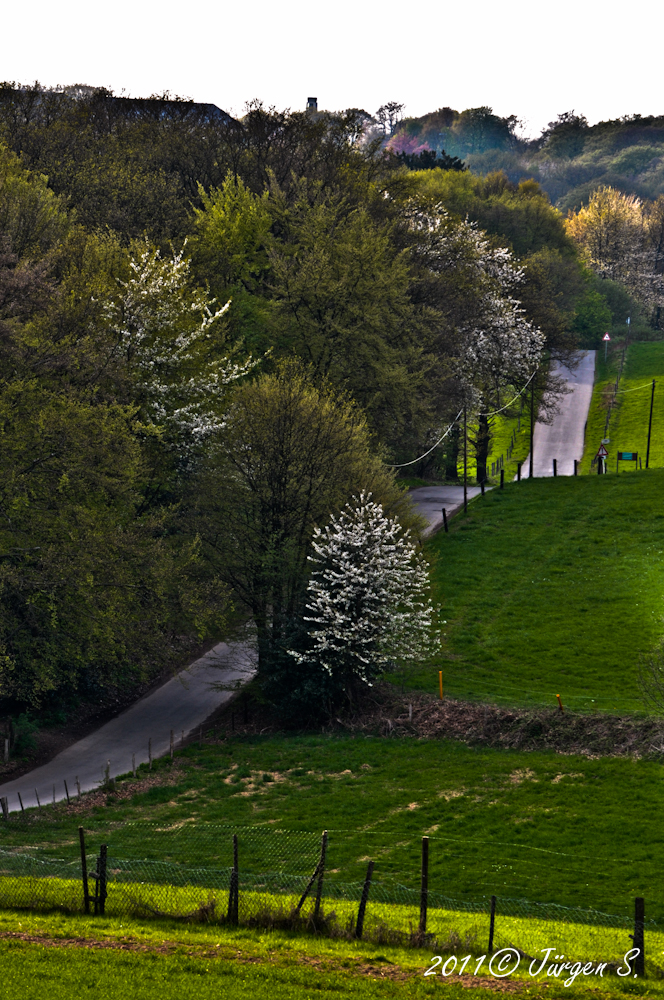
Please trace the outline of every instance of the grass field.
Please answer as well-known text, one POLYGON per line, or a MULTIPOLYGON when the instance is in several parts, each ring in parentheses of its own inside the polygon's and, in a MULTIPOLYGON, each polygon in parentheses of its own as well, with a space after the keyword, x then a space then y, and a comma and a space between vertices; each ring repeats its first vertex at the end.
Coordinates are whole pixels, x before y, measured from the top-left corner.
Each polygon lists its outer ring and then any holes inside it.
MULTIPOLYGON (((637 451, 645 468, 652 379, 657 382, 654 401, 650 456, 650 468, 664 467, 664 341, 633 343, 627 349, 617 397, 617 406, 613 409, 609 426, 608 469, 609 474, 616 472, 616 452, 621 451, 637 451)), ((623 350, 616 348, 609 353, 607 364, 601 351, 597 356, 596 381, 591 404, 586 435, 586 448, 581 466, 581 472, 589 472, 592 459, 596 453, 604 434, 606 414, 606 387, 615 384, 623 350)), ((620 473, 631 471, 634 466, 630 463, 621 463, 620 473)))
MULTIPOLYGON (((334 737, 255 737, 191 747, 176 757, 176 766, 160 761, 156 774, 165 784, 133 792, 132 778, 119 783, 118 799, 79 814, 63 805, 43 811, 50 818, 23 824, 15 819, 0 829, 0 848, 30 844, 45 856, 77 857, 79 822, 85 826, 91 853, 106 841, 113 856, 123 858, 148 858, 221 868, 230 864, 231 830, 258 824, 267 835, 271 829, 312 832, 306 844, 296 838, 279 844, 278 865, 272 857, 250 863, 254 871, 287 870, 305 873, 313 869, 321 829, 329 828, 329 879, 355 883, 364 877, 368 857, 376 860, 376 880, 399 899, 398 886, 418 889, 420 836, 430 835, 431 890, 456 900, 486 901, 490 895, 597 909, 620 916, 631 914, 634 895, 646 896, 649 917, 664 920, 661 874, 664 838, 660 817, 664 808, 664 788, 661 765, 655 761, 582 757, 472 749, 458 743, 434 740, 334 737), (226 829, 206 831, 204 824, 218 824, 226 829)), ((248 866, 246 847, 240 863, 248 866)))
MULTIPOLYGON (((282 932, 242 931, 209 926, 188 927, 165 921, 146 923, 99 918, 31 915, 0 912, 0 997, 15 1000, 41 995, 53 1000, 74 1000, 85 995, 114 1000, 131 996, 137 1000, 186 1000, 190 998, 248 1000, 267 993, 276 1000, 311 1000, 322 996, 363 998, 411 998, 438 996, 442 988, 451 1000, 495 997, 485 961, 475 978, 476 962, 469 964, 463 986, 457 975, 424 977, 423 972, 432 965, 430 953, 355 942, 296 937, 282 932)), ((662 982, 652 978, 643 983, 612 976, 581 978, 565 988, 564 976, 528 978, 528 963, 523 961, 523 968, 505 984, 531 996, 541 995, 537 985, 541 983, 549 998, 593 996, 597 1000, 625 994, 656 998, 664 995, 662 982)))
POLYGON ((652 470, 647 473, 538 479, 509 484, 472 503, 467 516, 454 518, 448 534, 440 533, 428 543, 435 602, 441 607, 444 621, 440 663, 411 675, 410 685, 436 693, 438 667, 443 666, 445 689, 451 696, 514 705, 555 705, 559 693, 565 705, 582 711, 643 711, 644 705, 638 681, 640 655, 650 652, 664 631, 664 471, 652 470))

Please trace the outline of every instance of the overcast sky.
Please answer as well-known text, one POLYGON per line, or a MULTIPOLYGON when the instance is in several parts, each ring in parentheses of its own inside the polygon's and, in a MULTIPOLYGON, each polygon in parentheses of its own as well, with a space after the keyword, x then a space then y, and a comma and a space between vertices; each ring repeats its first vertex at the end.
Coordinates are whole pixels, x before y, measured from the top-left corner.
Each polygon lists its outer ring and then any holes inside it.
POLYGON ((635 113, 664 115, 664 90, 661 77, 661 45, 664 11, 662 2, 634 0, 626 7, 576 0, 535 4, 530 0, 395 3, 342 0, 325 4, 307 0, 253 0, 249 3, 176 3, 171 0, 116 0, 112 5, 80 0, 34 0, 30 3, 3 5, 0 79, 49 84, 81 83, 106 86, 136 97, 166 90, 240 114, 246 101, 256 97, 279 108, 304 108, 307 96, 316 96, 322 109, 361 107, 372 113, 389 99, 406 103, 405 113, 417 116, 445 105, 459 109, 490 104, 499 115, 515 114, 524 121, 527 134, 535 134, 560 112, 573 109, 594 121, 635 113))

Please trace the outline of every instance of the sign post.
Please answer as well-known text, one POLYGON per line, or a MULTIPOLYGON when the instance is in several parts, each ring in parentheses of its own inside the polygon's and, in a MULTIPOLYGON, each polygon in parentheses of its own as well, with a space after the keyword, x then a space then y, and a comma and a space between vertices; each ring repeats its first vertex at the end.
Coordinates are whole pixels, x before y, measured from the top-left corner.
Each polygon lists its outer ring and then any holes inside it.
POLYGON ((635 470, 638 469, 638 452, 624 452, 618 451, 617 456, 616 470, 618 474, 618 464, 621 460, 624 461, 635 461, 635 470))
POLYGON ((604 444, 601 444, 595 457, 598 464, 598 474, 602 474, 604 471, 604 462, 608 456, 608 452, 604 444))
POLYGON ((608 332, 606 332, 603 338, 603 341, 605 345, 605 362, 607 361, 608 341, 609 343, 611 339, 610 336, 608 332))

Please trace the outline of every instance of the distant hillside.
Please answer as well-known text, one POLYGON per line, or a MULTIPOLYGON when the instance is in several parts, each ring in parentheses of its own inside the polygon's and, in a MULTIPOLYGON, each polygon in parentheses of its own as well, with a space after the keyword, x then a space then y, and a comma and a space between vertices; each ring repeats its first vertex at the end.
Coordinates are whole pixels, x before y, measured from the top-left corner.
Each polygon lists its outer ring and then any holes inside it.
POLYGON ((664 116, 643 117, 635 115, 590 126, 585 117, 569 112, 560 115, 536 140, 524 140, 517 135, 518 119, 514 115, 504 118, 494 115, 490 107, 482 107, 459 112, 447 107, 418 118, 406 118, 397 124, 386 145, 395 152, 418 153, 427 149, 441 151, 463 159, 473 172, 483 174, 502 169, 514 183, 528 176, 538 180, 555 205, 563 210, 576 209, 587 200, 592 191, 601 185, 609 185, 625 193, 653 199, 664 193, 664 116))

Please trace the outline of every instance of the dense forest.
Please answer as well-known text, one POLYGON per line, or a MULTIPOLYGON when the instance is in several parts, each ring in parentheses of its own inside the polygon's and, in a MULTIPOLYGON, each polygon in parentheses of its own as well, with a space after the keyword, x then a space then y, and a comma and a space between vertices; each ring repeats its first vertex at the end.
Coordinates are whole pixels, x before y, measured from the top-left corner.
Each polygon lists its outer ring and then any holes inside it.
POLYGON ((585 117, 572 111, 560 114, 536 139, 528 140, 520 136, 518 116, 499 117, 487 106, 459 112, 447 107, 418 118, 402 118, 396 113, 385 129, 388 147, 398 153, 415 156, 429 150, 462 159, 473 172, 483 174, 501 170, 515 183, 526 177, 536 179, 555 205, 562 210, 578 210, 599 186, 610 186, 625 194, 653 200, 664 194, 664 116, 643 117, 638 114, 590 125, 585 117))
MULTIPOLYGON (((609 186, 567 221, 537 180, 493 170, 482 176, 451 157, 484 155, 448 145, 448 160, 407 162, 370 133, 364 113, 281 112, 253 103, 238 121, 216 108, 163 96, 134 101, 82 86, 56 91, 0 85, 0 713, 16 718, 66 705, 118 703, 203 643, 251 617, 258 640, 263 691, 269 699, 292 687, 293 660, 313 532, 352 497, 368 491, 393 517, 409 518, 392 464, 410 463, 431 447, 462 410, 487 414, 535 379, 540 399, 556 393, 548 368, 632 315, 649 335, 658 336, 662 264, 661 201, 641 202, 609 186), (614 251, 598 254, 596 234, 611 219, 614 251), (625 268, 619 237, 634 263, 625 268)), ((412 470, 457 477, 458 425, 440 447, 412 470)), ((485 475, 492 421, 481 418, 475 441, 478 475, 485 475)))

